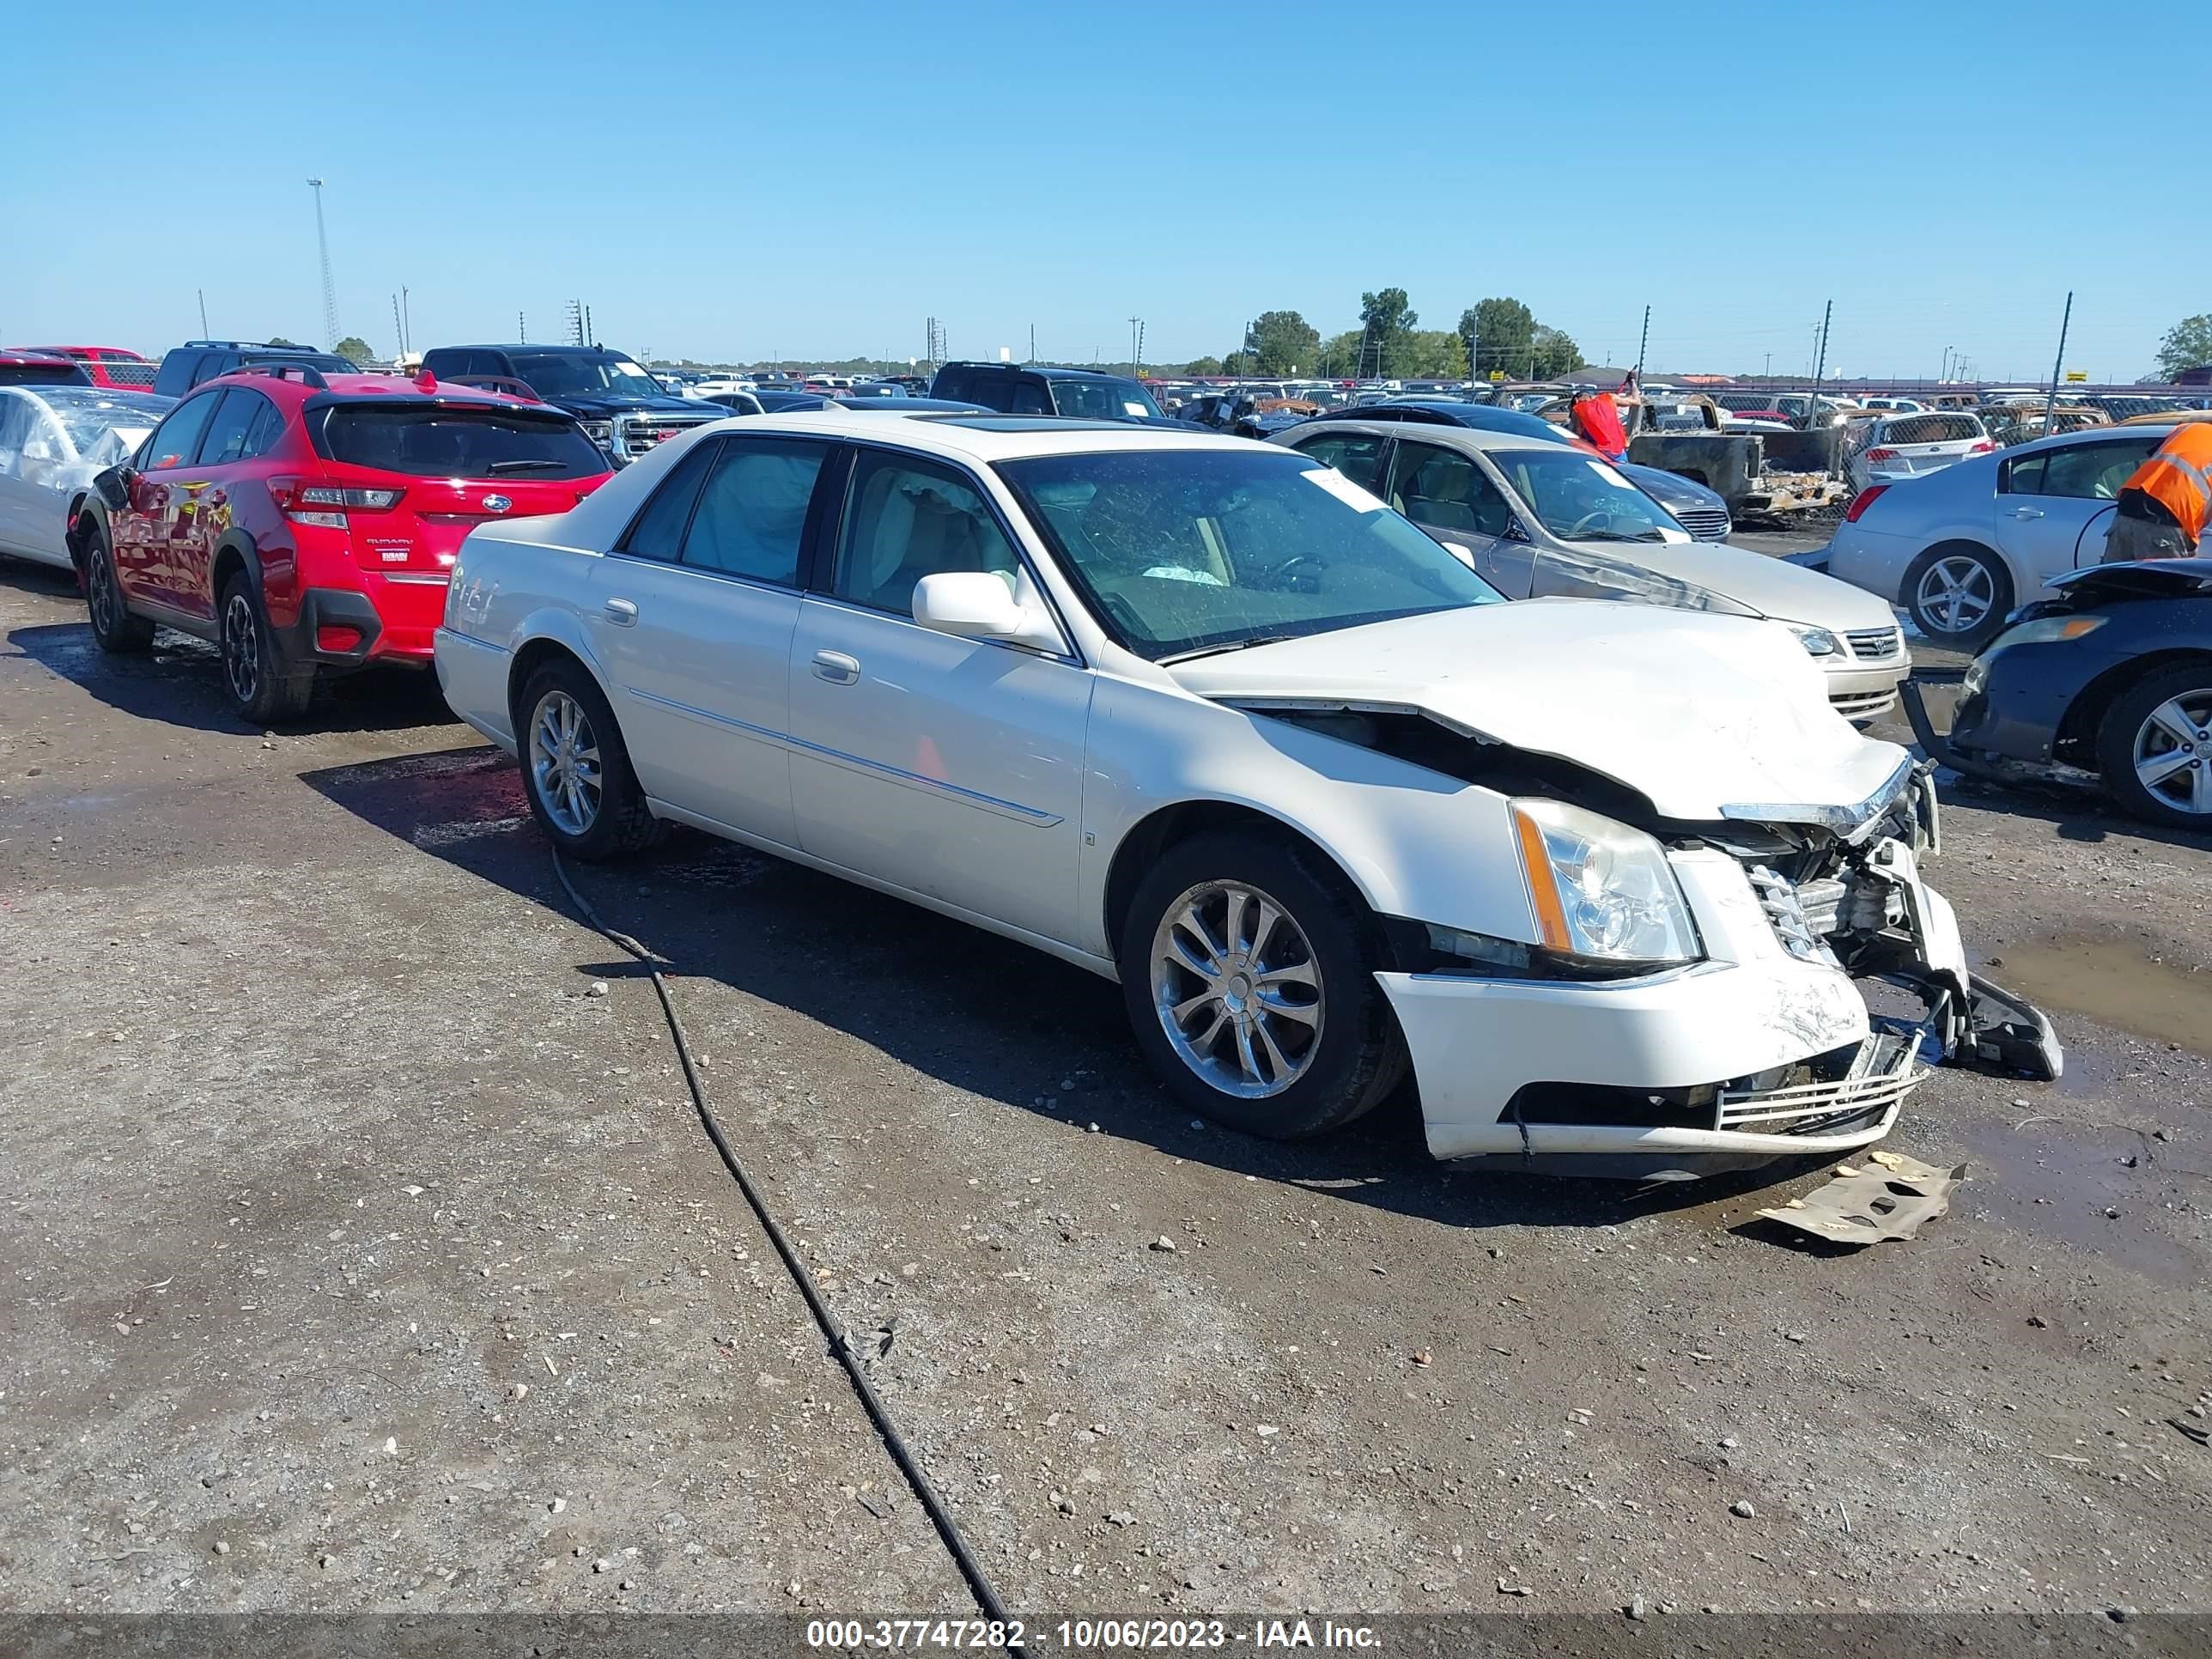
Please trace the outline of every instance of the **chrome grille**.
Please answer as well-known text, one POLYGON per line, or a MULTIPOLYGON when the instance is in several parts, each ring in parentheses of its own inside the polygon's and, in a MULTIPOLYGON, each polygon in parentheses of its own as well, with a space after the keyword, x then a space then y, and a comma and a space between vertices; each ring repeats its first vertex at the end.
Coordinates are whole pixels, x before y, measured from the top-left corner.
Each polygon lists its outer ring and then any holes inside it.
POLYGON ((625 416, 617 424, 617 441, 623 453, 634 457, 647 453, 660 444, 700 425, 706 424, 708 421, 655 416, 625 416))
POLYGON ((1917 1061, 1916 1040, 1909 1034, 1877 1032, 1863 1043, 1844 1075, 1834 1080, 1772 1089, 1722 1089, 1717 1097, 1716 1127, 1725 1130, 1756 1127, 1788 1133, 1818 1132, 1827 1120, 1853 1117, 1878 1110, 1893 1115, 1911 1090, 1925 1078, 1928 1069, 1917 1061))
MULTIPOLYGON (((1746 874, 1779 942, 1790 956, 1802 961, 1834 966, 1837 961, 1826 944, 1796 886, 1768 866, 1747 865, 1746 874)), ((1821 893, 1826 920, 1832 927, 1841 894, 1840 884, 1832 884, 1838 890, 1833 894, 1821 893)))
POLYGON ((1894 704, 1897 694, 1893 688, 1886 690, 1863 693, 1832 694, 1829 700, 1834 710, 1849 720, 1871 720, 1888 711, 1894 704))
POLYGON ((1901 630, 1893 628, 1848 632, 1844 636, 1854 658, 1860 660, 1878 662, 1894 659, 1902 651, 1901 630))
POLYGON ((1724 541, 1731 532, 1732 524, 1725 508, 1680 510, 1674 512, 1673 516, 1696 540, 1717 542, 1724 541))

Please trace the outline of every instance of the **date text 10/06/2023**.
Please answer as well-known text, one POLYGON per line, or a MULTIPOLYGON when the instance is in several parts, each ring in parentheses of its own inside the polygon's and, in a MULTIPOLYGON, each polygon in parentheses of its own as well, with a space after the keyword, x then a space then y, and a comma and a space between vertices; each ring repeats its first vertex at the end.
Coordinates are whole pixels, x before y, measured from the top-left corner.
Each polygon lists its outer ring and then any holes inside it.
POLYGON ((1028 1649, 1032 1644, 1051 1651, 1140 1651, 1249 1648, 1257 1650, 1325 1650, 1376 1652, 1382 1646, 1380 1634, 1367 1626, 1305 1620, 1256 1619, 1247 1626, 1218 1619, 1081 1619, 1030 1628, 1018 1621, 896 1619, 809 1620, 805 1633, 808 1646, 817 1649, 878 1650, 1028 1649))

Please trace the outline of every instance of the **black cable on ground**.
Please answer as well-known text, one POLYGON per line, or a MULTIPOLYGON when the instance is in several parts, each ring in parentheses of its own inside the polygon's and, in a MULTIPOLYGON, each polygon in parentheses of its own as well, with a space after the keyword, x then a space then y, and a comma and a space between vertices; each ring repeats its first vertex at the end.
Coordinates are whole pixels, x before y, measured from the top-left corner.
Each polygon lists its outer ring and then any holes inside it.
MULTIPOLYGON (((842 1367, 889 1453, 933 1522, 981 1608, 990 1620, 1011 1626, 1015 1622, 981 1566, 972 1553, 955 1519, 906 1443, 842 1328, 836 1323, 789 1240, 739 1161, 708 1103, 672 994, 654 957, 635 939, 608 927, 572 883, 557 848, 553 850, 554 868, 564 890, 585 923, 643 965, 659 999, 698 1119, 763 1227, 842 1367)), ((1007 1643, 1006 1651, 1018 1656, 1024 1652, 1020 1644, 1007 1643)))

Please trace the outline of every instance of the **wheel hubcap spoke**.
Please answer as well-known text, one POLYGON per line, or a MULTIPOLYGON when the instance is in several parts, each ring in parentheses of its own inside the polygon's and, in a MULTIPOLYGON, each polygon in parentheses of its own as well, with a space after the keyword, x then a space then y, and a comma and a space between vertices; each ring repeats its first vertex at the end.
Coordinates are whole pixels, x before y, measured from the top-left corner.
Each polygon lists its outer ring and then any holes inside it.
POLYGON ((564 833, 579 836, 589 831, 597 817, 603 787, 599 750, 588 720, 580 705, 564 692, 548 692, 532 721, 531 772, 539 801, 548 818, 564 833))
POLYGON ((1323 989, 1310 943, 1285 907, 1255 888, 1233 881, 1213 881, 1193 887, 1168 908, 1155 933, 1151 971, 1153 998, 1163 1031, 1181 1060, 1212 1087, 1226 1094, 1255 1099, 1280 1093, 1305 1076, 1316 1055, 1323 1027, 1323 989))

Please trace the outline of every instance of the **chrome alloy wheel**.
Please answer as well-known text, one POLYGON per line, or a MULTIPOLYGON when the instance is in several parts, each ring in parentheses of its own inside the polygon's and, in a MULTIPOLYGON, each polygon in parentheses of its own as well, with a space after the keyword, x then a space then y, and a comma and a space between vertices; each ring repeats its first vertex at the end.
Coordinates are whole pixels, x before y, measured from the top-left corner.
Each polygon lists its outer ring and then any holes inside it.
POLYGON ((2212 685, 2170 698, 2152 710, 2134 735, 2132 756, 2137 780, 2150 795, 2179 812, 2212 816, 2212 685))
POLYGON ((579 838, 589 833, 599 815, 602 795, 602 769, 597 739, 584 708, 567 693, 555 689, 542 698, 532 717, 529 764, 538 799, 550 822, 564 834, 579 838))
POLYGON ((1956 555, 1936 561, 1922 576, 1917 596, 1920 611, 1944 633, 1956 635, 1972 632, 1988 616, 1995 599, 1993 578, 1986 566, 1974 556, 1956 555))
POLYGON ((112 634, 122 612, 109 554, 96 543, 90 556, 86 586, 88 604, 95 631, 103 636, 112 634))
POLYGON ((1152 999, 1169 1043, 1191 1071, 1224 1094, 1255 1099, 1282 1093, 1306 1074, 1318 1053, 1324 1015, 1324 997, 1315 954, 1304 933, 1280 904, 1256 888, 1233 882, 1207 882, 1191 887, 1168 907, 1155 934, 1152 955, 1152 999))
POLYGON ((258 621, 251 599, 243 590, 234 591, 224 607, 221 638, 222 658, 228 684, 234 702, 242 708, 253 704, 258 689, 262 657, 258 621))

